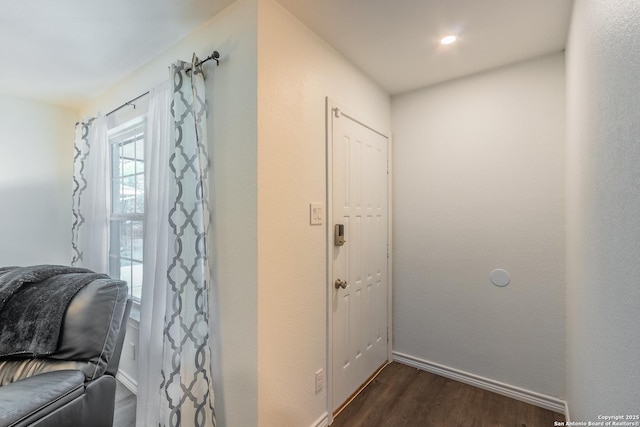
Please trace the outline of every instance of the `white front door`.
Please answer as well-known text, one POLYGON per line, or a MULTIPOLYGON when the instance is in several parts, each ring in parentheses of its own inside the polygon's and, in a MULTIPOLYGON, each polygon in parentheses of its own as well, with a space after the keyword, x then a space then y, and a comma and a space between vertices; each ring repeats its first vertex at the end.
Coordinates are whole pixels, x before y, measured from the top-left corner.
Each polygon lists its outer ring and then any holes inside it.
POLYGON ((332 157, 332 201, 330 250, 332 264, 330 282, 331 291, 332 359, 332 411, 336 410, 374 374, 388 359, 388 273, 387 262, 388 256, 387 151, 388 139, 335 108, 329 107, 332 157), (340 246, 339 241, 341 232, 345 243, 340 246))

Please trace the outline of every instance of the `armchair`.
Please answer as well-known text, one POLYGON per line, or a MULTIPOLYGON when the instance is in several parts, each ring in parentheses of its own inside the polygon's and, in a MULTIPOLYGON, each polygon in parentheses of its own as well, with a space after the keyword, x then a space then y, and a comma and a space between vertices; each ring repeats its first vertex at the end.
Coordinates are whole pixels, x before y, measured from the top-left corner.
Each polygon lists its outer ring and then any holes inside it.
POLYGON ((112 427, 115 401, 116 374, 122 349, 131 302, 128 295, 126 282, 105 278, 98 278, 85 285, 73 296, 64 314, 57 346, 54 352, 45 356, 29 354, 22 354, 0 357, 0 427, 36 426, 41 427, 87 426, 112 427))

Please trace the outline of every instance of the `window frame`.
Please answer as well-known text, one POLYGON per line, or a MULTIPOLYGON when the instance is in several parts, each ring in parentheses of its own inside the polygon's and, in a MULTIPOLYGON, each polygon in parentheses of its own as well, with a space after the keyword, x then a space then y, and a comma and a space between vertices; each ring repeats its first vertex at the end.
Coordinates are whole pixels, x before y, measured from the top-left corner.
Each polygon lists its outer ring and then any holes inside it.
POLYGON ((143 270, 144 260, 144 191, 145 187, 144 176, 144 145, 146 141, 146 114, 142 114, 108 130, 107 134, 109 165, 109 176, 107 200, 108 206, 108 222, 109 236, 108 261, 109 275, 113 277, 117 275, 119 279, 128 282, 129 294, 135 307, 139 310, 142 294, 142 274, 141 270, 139 283, 134 283, 134 265, 139 265, 143 270), (114 193, 114 189, 124 187, 123 180, 129 178, 134 180, 133 191, 133 212, 116 212, 114 208, 123 192, 114 193), (134 162, 134 172, 121 174, 122 146, 133 142, 134 155, 130 160, 134 162), (142 244, 139 260, 134 250, 134 230, 132 225, 137 222, 143 224, 140 231, 142 244), (122 256, 122 225, 131 226, 129 239, 129 257, 122 256), (129 277, 121 277, 123 260, 130 263, 131 268, 129 277), (136 181, 142 176, 142 189, 140 194, 136 181), (142 157, 142 171, 137 171, 138 163, 142 157), (142 197, 142 211, 139 210, 138 197, 142 197), (140 288, 140 295, 134 294, 134 287, 140 288), (137 152, 139 144, 142 153, 137 152), (116 163, 116 153, 119 154, 116 163))

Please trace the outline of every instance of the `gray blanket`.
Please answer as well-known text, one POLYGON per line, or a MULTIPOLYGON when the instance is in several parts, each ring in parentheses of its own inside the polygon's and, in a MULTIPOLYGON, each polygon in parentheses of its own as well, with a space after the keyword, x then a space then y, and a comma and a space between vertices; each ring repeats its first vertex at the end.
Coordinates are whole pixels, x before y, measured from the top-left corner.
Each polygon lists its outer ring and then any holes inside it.
POLYGON ((45 355, 53 353, 56 349, 65 312, 71 300, 80 289, 95 280, 109 277, 103 274, 97 274, 88 269, 53 265, 42 265, 26 267, 0 267, 0 356, 17 355, 22 354, 45 355))

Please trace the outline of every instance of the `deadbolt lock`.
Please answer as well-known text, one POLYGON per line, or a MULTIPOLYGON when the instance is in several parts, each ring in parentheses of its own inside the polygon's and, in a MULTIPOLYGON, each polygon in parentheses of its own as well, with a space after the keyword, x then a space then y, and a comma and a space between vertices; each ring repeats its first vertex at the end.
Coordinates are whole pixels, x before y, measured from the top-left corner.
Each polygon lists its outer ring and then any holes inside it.
POLYGON ((337 246, 343 246, 346 242, 345 238, 345 234, 344 225, 342 224, 335 224, 334 229, 334 245, 337 246))

